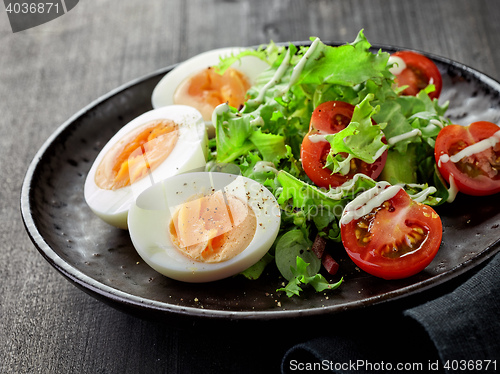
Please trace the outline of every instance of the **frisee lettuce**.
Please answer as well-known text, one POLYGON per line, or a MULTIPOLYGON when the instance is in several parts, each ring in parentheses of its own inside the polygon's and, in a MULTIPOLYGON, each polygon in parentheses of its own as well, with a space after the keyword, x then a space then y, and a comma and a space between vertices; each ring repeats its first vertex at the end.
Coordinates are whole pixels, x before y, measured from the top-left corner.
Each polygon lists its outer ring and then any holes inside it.
POLYGON ((351 121, 347 127, 335 134, 325 136, 326 140, 330 142, 331 148, 325 167, 331 169, 333 173, 347 174, 350 170, 350 163, 351 159, 356 158, 370 164, 376 161, 382 154, 387 149, 387 145, 383 142, 384 134, 382 131, 383 125, 379 124, 373 124, 371 119, 373 115, 378 112, 379 107, 372 107, 370 102, 373 98, 373 94, 368 94, 362 102, 355 106, 354 112, 351 121), (345 158, 339 155, 342 151, 350 156, 345 158))

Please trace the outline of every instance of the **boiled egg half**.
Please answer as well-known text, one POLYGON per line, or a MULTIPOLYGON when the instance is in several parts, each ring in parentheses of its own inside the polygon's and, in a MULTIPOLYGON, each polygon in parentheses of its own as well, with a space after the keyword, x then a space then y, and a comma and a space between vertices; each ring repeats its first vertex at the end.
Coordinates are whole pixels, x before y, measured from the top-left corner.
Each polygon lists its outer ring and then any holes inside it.
POLYGON ((246 92, 256 81, 259 74, 269 67, 268 63, 254 56, 245 56, 236 62, 221 75, 215 71, 214 66, 218 65, 221 58, 236 55, 245 48, 225 48, 208 51, 193 57, 178 65, 164 76, 155 88, 152 95, 152 102, 153 108, 174 104, 191 105, 201 112, 209 130, 209 134, 214 134, 211 119, 214 108, 220 104, 227 103, 231 106, 237 108, 245 102, 246 92))
POLYGON ((168 177, 184 172, 204 170, 208 150, 206 129, 201 114, 195 109, 189 106, 173 105, 149 111, 132 120, 115 134, 99 153, 87 176, 84 188, 85 201, 95 214, 110 224, 123 229, 127 229, 127 217, 130 206, 140 193, 155 183, 168 177))
POLYGON ((167 179, 149 188, 140 195, 132 205, 128 218, 129 233, 134 246, 144 261, 161 274, 176 280, 193 283, 214 281, 235 275, 245 270, 260 260, 272 246, 278 234, 281 219, 280 208, 273 194, 258 182, 242 176, 215 172, 184 173, 167 179))

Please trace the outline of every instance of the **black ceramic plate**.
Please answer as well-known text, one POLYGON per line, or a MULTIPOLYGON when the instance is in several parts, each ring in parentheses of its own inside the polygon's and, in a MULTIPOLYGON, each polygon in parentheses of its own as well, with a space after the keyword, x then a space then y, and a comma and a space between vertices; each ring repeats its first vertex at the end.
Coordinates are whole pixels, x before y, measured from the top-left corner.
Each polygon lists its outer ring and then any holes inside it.
MULTIPOLYGON (((151 94, 156 84, 173 67, 169 67, 120 87, 94 102, 67 121, 47 140, 30 165, 22 188, 21 209, 26 229, 34 244, 47 261, 66 277, 91 295, 120 308, 146 315, 185 315, 195 317, 266 320, 334 313, 377 304, 427 290, 448 281, 477 266, 499 250, 500 195, 479 198, 460 195, 454 203, 439 207, 438 211, 442 218, 444 230, 442 246, 434 261, 422 272, 410 278, 394 281, 378 279, 358 270, 339 247, 335 256, 340 263, 339 274, 344 276, 345 282, 339 289, 328 293, 315 293, 308 289, 301 297, 289 298, 275 291, 283 282, 272 268, 256 282, 239 277, 205 284, 187 284, 171 280, 157 273, 142 261, 133 248, 127 232, 111 227, 92 214, 84 201, 83 192, 84 181, 92 163, 100 150, 116 131, 133 118, 151 109, 151 94)), ((441 101, 450 100, 449 117, 457 123, 465 125, 477 119, 500 122, 500 84, 481 73, 458 63, 436 57, 431 55, 443 75, 444 85, 441 101)), ((395 49, 388 47, 381 47, 390 52, 395 49)))

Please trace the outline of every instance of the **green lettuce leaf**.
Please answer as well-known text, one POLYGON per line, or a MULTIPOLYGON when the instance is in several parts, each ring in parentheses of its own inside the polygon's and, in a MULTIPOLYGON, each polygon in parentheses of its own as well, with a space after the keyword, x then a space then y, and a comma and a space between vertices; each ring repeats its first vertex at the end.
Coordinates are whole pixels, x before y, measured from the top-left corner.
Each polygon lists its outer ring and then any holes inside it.
POLYGON ((269 264, 274 261, 274 257, 268 252, 255 264, 249 268, 240 273, 248 279, 253 280, 254 280, 258 279, 261 275, 267 266, 269 264))
POLYGON ((277 291, 284 291, 289 298, 295 295, 299 296, 301 291, 303 291, 301 285, 310 285, 318 292, 337 289, 344 282, 342 277, 337 283, 329 283, 321 274, 312 272, 308 269, 310 264, 303 260, 301 257, 297 256, 296 261, 296 266, 289 269, 293 276, 285 287, 277 289, 277 291), (314 273, 313 276, 309 274, 314 273))
POLYGON ((317 230, 321 232, 329 238, 336 241, 340 241, 340 229, 338 225, 338 219, 342 213, 345 203, 342 199, 335 200, 329 197, 317 187, 300 180, 285 171, 278 171, 277 179, 281 187, 278 193, 278 202, 282 209, 282 220, 300 228, 304 232, 309 232, 308 223, 313 222, 317 230))
POLYGON ((327 135, 325 137, 330 143, 331 149, 325 166, 332 170, 332 173, 340 173, 344 175, 348 173, 350 169, 350 159, 356 158, 371 164, 377 160, 388 147, 382 140, 384 136, 381 125, 372 125, 371 117, 378 111, 378 107, 373 108, 369 102, 374 98, 371 93, 359 104, 355 106, 354 112, 350 123, 346 128, 335 134, 327 135), (348 153, 348 157, 344 159, 341 155, 337 155, 342 152, 348 153))
POLYGON ((311 251, 312 241, 300 230, 296 229, 285 232, 277 241, 275 252, 275 258, 278 269, 284 278, 290 281, 294 276, 292 269, 296 262, 296 258, 299 257, 310 264, 308 271, 308 275, 314 275, 320 270, 321 264, 321 260, 311 251))
MULTIPOLYGON (((297 82, 298 85, 307 84, 324 84, 348 86, 354 86, 362 83, 368 80, 379 80, 388 77, 390 74, 387 69, 387 63, 389 58, 389 54, 381 51, 375 54, 369 51, 371 45, 364 35, 362 29, 353 43, 343 45, 336 47, 328 46, 322 43, 318 44, 306 62, 297 82)), ((314 43, 315 38, 311 38, 314 43)))
POLYGON ((227 163, 232 161, 254 149, 255 145, 249 139, 254 130, 251 122, 254 118, 250 116, 239 116, 236 109, 232 108, 225 104, 221 104, 214 112, 216 139, 216 159, 218 163, 227 163))

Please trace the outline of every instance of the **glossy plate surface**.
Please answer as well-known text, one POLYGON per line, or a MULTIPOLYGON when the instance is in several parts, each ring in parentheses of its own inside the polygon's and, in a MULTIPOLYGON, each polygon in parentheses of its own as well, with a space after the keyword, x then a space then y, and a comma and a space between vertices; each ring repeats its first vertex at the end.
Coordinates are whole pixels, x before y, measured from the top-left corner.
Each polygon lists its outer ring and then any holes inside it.
MULTIPOLYGON (((171 280, 157 273, 142 261, 133 248, 127 231, 119 230, 104 223, 90 211, 84 200, 83 189, 85 178, 96 156, 113 134, 133 118, 151 109, 151 94, 157 83, 173 67, 169 67, 120 87, 92 103, 67 121, 48 139, 36 155, 27 172, 21 194, 21 210, 27 232, 38 250, 51 265, 76 285, 95 297, 116 307, 139 314, 161 316, 174 315, 205 318, 256 319, 266 320, 329 314, 368 306, 422 292, 444 283, 477 266, 500 250, 500 195, 478 198, 459 195, 455 203, 436 208, 443 221, 443 243, 434 261, 420 274, 403 280, 385 281, 359 271, 349 259, 341 246, 335 250, 334 256, 340 264, 339 274, 345 277, 345 283, 337 290, 326 294, 307 291, 300 297, 289 298, 275 291, 282 283, 275 270, 271 269, 257 281, 249 281, 240 277, 204 284, 188 284, 171 280)), ((464 125, 479 119, 500 123, 500 84, 482 73, 461 64, 434 56, 429 56, 436 62, 443 76, 443 90, 440 101, 450 100, 449 117, 456 123, 464 125)), ((391 53, 395 48, 380 46, 391 53)))

